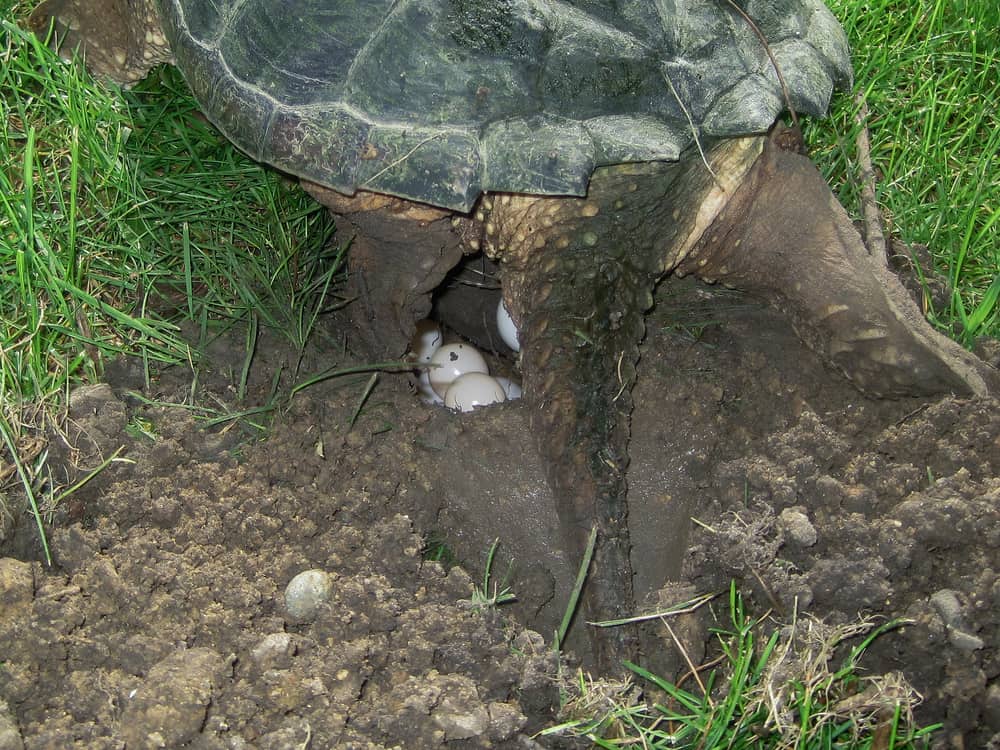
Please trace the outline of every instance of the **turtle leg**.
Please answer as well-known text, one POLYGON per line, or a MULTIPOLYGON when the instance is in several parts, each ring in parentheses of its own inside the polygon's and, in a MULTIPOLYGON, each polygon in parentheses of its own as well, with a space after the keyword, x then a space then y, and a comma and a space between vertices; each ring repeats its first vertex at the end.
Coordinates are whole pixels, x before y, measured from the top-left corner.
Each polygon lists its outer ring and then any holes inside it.
MULTIPOLYGON (((626 481, 632 390, 644 327, 644 314, 651 304, 655 274, 605 219, 611 216, 616 188, 592 190, 589 199, 504 197, 487 223, 487 231, 494 226, 501 258, 505 299, 520 328, 522 372, 531 425, 554 498, 564 546, 571 560, 581 561, 591 529, 597 526, 597 544, 584 591, 584 616, 591 622, 624 618, 634 614, 632 568, 627 520, 626 481)), ((597 667, 606 672, 619 671, 623 660, 637 658, 638 641, 633 627, 592 628, 588 633, 597 667)))
POLYGON ((800 337, 863 391, 878 396, 918 395, 939 393, 982 394, 997 388, 997 372, 931 327, 894 274, 871 258, 851 221, 809 159, 782 146, 785 134, 778 131, 764 142, 762 153, 695 247, 676 265, 679 273, 695 273, 704 280, 719 281, 764 297, 788 314, 800 337))
POLYGON ((354 325, 361 334, 370 353, 376 356, 398 356, 405 352, 414 331, 414 323, 430 314, 432 306, 432 295, 450 270, 459 263, 463 255, 462 239, 453 224, 451 212, 389 196, 360 192, 354 196, 348 196, 304 180, 302 185, 309 193, 333 212, 337 225, 336 242, 351 242, 348 258, 351 292, 357 301, 350 309, 354 325))
POLYGON ((30 14, 29 25, 43 39, 49 32, 50 23, 54 31, 53 43, 60 52, 68 55, 78 51, 90 71, 95 75, 104 76, 122 84, 130 84, 139 81, 157 64, 172 61, 172 56, 162 30, 154 0, 45 0, 30 14))

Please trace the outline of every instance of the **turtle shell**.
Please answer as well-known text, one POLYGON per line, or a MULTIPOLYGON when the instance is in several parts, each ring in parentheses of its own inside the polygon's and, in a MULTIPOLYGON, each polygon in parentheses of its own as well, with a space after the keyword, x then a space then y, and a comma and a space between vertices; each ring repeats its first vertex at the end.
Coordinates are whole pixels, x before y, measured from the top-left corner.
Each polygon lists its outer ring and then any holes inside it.
MULTIPOLYGON (((695 137, 721 137, 764 132, 785 107, 776 75, 760 39, 725 0, 158 0, 164 29, 178 64, 208 117, 251 157, 347 194, 364 189, 467 212, 483 191, 583 195, 594 167, 616 163, 676 159, 695 137)), ((826 110, 834 85, 849 84, 851 74, 847 43, 841 27, 820 0, 738 0, 768 40, 798 110, 819 116, 826 110)))

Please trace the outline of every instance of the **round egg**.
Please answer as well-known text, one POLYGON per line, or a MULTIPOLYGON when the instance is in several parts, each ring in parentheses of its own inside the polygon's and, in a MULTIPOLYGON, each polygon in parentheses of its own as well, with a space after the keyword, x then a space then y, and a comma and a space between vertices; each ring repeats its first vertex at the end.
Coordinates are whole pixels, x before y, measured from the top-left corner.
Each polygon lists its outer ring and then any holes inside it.
POLYGON ((518 332, 517 328, 506 307, 501 298, 497 308, 497 324, 500 335, 502 339, 509 348, 515 352, 520 352, 520 346, 518 332))
POLYGON ((307 621, 314 619, 321 610, 322 606, 330 600, 332 593, 332 578, 326 571, 319 569, 311 569, 297 574, 287 585, 285 591, 285 607, 288 614, 296 620, 307 621))
POLYGON ((522 394, 522 387, 517 383, 512 381, 508 378, 501 376, 495 376, 496 381, 501 385, 505 393, 507 400, 515 400, 521 398, 522 394))
POLYGON ((421 399, 425 404, 432 405, 442 405, 444 402, 441 396, 436 393, 431 386, 429 378, 429 371, 425 369, 420 372, 416 384, 417 391, 421 399))
POLYGON ((433 320, 425 319, 417 322, 415 332, 410 345, 410 350, 416 362, 423 364, 429 363, 433 355, 441 346, 443 342, 443 336, 439 325, 433 320))
POLYGON ((489 370, 486 362, 481 353, 474 347, 469 344, 461 343, 443 345, 435 352, 430 361, 429 376, 430 385, 437 394, 443 397, 451 383, 460 376, 467 373, 483 373, 488 374, 489 370))
POLYGON ((505 401, 507 397, 503 388, 497 380, 488 374, 477 372, 470 372, 460 376, 453 381, 445 394, 444 401, 446 407, 463 412, 467 412, 477 407, 505 401))

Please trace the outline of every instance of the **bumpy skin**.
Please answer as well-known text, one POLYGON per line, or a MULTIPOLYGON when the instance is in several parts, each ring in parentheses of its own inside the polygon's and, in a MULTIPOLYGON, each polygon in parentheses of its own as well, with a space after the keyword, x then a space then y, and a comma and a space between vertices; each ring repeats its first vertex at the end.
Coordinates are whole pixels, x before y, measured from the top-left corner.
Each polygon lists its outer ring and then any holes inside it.
POLYGON ((37 7, 30 20, 33 30, 40 36, 47 37, 51 26, 57 43, 66 54, 77 51, 82 55, 90 72, 127 84, 141 80, 154 65, 174 61, 161 26, 159 12, 153 0, 48 0, 37 7))
MULTIPOLYGON (((863 390, 880 395, 942 392, 983 393, 997 386, 994 372, 930 329, 895 278, 872 262, 848 218, 792 137, 734 137, 766 130, 782 107, 772 69, 749 27, 722 3, 628 0, 614 4, 520 0, 253 0, 213 3, 203 0, 160 0, 162 31, 142 0, 46 0, 34 18, 39 27, 54 15, 67 44, 85 43, 88 63, 126 83, 166 56, 164 37, 209 117, 250 154, 309 179, 305 186, 340 215, 341 228, 357 238, 353 258, 362 328, 375 349, 401 354, 416 318, 429 310, 431 292, 462 253, 482 249, 502 261, 505 299, 521 329, 525 390, 567 545, 578 554, 592 524, 600 536, 587 603, 588 620, 614 619, 633 613, 624 475, 638 350, 655 283, 667 272, 688 273, 752 290, 787 312, 803 338, 863 390)), ((771 42, 799 110, 823 112, 834 83, 850 80, 844 35, 819 0, 747 0, 745 6, 771 42)), ((631 631, 618 627, 594 639, 599 664, 607 668, 636 653, 631 631)))

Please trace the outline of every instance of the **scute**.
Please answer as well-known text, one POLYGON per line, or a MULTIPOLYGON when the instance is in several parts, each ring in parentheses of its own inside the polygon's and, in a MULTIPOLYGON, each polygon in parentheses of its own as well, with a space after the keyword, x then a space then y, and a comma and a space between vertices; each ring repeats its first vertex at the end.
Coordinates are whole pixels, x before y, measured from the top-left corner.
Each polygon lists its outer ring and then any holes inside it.
MULTIPOLYGON (((483 190, 582 196, 595 167, 631 160, 674 159, 694 138, 764 132, 784 107, 777 79, 762 45, 744 20, 724 4, 695 0, 630 0, 616 4, 589 0, 383 0, 158 0, 166 34, 179 65, 209 118, 249 154, 289 172, 349 194, 361 189, 380 192, 467 212, 483 190)), ((815 115, 825 112, 834 84, 851 80, 844 32, 819 0, 751 0, 746 5, 776 53, 796 108, 815 115)))

